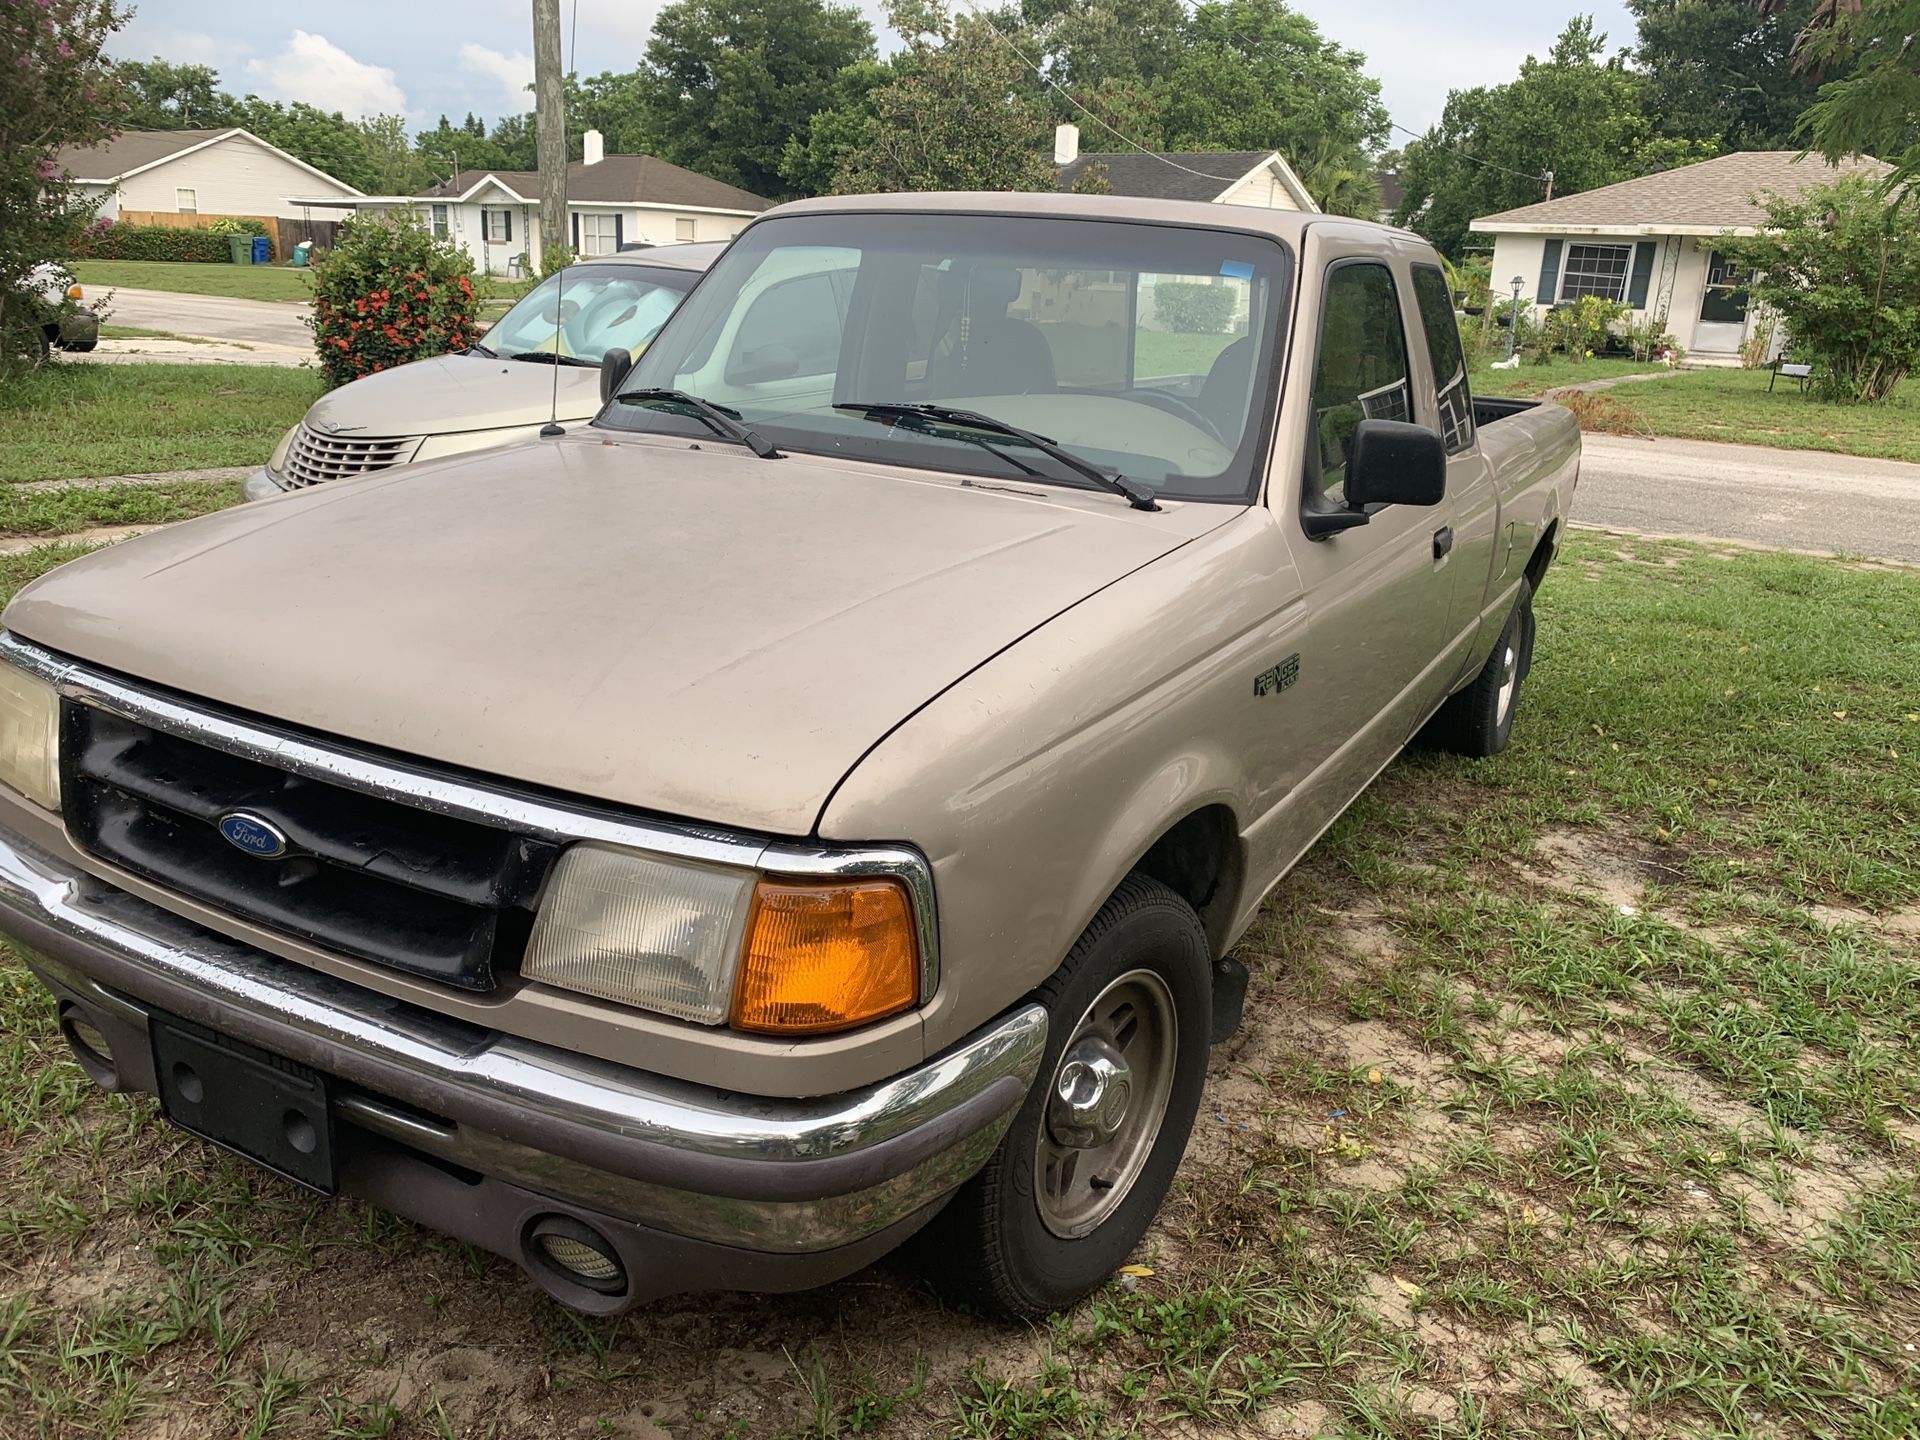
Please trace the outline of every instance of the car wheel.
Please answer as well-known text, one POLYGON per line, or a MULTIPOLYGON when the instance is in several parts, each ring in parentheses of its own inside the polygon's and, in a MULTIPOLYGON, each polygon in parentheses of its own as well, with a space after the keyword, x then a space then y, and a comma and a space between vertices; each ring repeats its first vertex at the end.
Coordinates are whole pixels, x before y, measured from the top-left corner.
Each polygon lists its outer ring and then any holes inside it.
POLYGON ((61 348, 72 353, 85 353, 96 350, 97 341, 90 340, 81 342, 63 343, 61 348))
POLYGON ((926 1252, 941 1289, 954 1300, 1000 1314, 1037 1317, 1068 1307, 1108 1279, 1138 1243, 1161 1204, 1188 1141, 1205 1076, 1211 1024, 1211 956, 1207 938, 1194 909, 1163 884, 1138 875, 1128 878, 1098 913, 1058 971, 1034 993, 1051 1016, 1049 1039, 1037 1081, 986 1167, 962 1188, 928 1232, 926 1252))
POLYGON ((1476 758, 1488 757, 1503 751, 1509 743, 1520 692, 1531 666, 1535 632, 1531 584, 1523 578, 1509 619, 1480 673, 1468 687, 1449 698, 1416 738, 1425 747, 1476 758))

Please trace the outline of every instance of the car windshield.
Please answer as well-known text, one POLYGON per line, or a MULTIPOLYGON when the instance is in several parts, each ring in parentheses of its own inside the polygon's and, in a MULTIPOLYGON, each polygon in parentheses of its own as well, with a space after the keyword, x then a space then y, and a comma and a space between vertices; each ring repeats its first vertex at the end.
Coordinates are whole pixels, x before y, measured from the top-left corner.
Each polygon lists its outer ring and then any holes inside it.
POLYGON ((608 349, 620 346, 638 354, 653 338, 700 275, 696 272, 667 267, 586 264, 573 266, 545 280, 523 298, 484 336, 485 347, 507 360, 523 354, 559 355, 598 365, 608 349))
MULTIPOLYGON (((946 414, 903 414, 885 407, 920 405, 967 412, 1044 436, 1099 470, 1119 473, 1165 497, 1244 500, 1256 489, 1256 458, 1271 412, 1253 398, 1267 395, 1290 260, 1278 240, 1227 229, 1008 215, 873 212, 774 218, 752 227, 735 243, 631 373, 623 391, 677 391, 725 407, 779 448, 1083 487, 1089 479, 1020 438, 946 414)), ((711 435, 685 407, 636 395, 603 411, 599 425, 693 437, 711 435)))

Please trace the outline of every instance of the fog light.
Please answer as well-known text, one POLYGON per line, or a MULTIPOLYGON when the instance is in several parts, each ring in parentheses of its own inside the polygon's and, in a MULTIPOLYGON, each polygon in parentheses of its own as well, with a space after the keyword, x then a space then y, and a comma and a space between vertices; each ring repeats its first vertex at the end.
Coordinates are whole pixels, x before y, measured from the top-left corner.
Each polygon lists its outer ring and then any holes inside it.
POLYGON ((625 1271, 610 1241, 583 1223, 563 1216, 551 1215, 535 1221, 530 1232, 531 1245, 541 1258, 564 1278, 601 1293, 620 1295, 626 1288, 625 1271))
POLYGON ((111 1045, 104 1034, 83 1009, 69 1001, 59 1007, 58 1023, 61 1034, 70 1046, 76 1061, 92 1080, 106 1090, 119 1090, 119 1079, 111 1045))

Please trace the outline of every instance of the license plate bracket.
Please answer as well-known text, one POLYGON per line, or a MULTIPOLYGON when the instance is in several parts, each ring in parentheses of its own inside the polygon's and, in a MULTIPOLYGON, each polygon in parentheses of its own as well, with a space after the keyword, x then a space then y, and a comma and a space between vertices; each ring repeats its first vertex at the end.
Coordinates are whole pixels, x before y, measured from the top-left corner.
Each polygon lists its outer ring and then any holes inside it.
POLYGON ((326 1078, 314 1070, 184 1021, 153 1013, 148 1023, 163 1114, 177 1127, 261 1165, 306 1188, 331 1196, 337 1188, 331 1116, 326 1078))

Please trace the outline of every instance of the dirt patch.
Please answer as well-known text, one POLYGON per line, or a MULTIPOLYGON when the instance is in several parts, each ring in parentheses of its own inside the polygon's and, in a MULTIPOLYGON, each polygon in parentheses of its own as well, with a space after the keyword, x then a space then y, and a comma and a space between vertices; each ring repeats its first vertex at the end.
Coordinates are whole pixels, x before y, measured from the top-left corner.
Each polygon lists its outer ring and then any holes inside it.
POLYGON ((1558 828, 1545 831, 1536 839, 1534 873, 1555 888, 1601 900, 1624 914, 1640 910, 1645 889, 1651 885, 1668 885, 1685 880, 1682 855, 1670 849, 1603 830, 1584 828, 1558 828))

